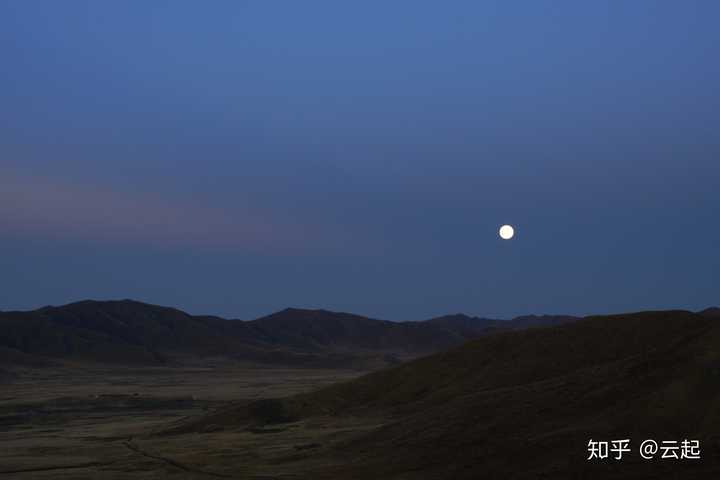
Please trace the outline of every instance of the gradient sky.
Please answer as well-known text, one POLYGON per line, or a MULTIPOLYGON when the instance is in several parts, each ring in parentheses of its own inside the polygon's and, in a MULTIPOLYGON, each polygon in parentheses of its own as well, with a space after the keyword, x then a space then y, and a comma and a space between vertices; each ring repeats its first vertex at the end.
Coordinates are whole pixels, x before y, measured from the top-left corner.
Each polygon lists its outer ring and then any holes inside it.
POLYGON ((129 298, 245 320, 289 306, 343 310, 392 320, 419 319, 456 312, 501 318, 528 313, 602 313, 658 308, 703 308, 720 300, 720 1, 305 1, 78 1, 3 0, 0 11, 0 310, 24 309, 85 299, 129 298), (516 238, 504 243, 496 233, 503 222, 516 226, 516 238))

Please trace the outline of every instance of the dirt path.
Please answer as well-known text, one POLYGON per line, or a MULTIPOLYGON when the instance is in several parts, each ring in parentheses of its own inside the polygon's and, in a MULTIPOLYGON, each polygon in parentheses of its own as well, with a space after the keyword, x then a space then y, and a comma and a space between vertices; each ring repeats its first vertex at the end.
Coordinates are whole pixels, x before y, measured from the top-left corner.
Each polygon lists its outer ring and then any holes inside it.
POLYGON ((146 457, 164 462, 174 467, 178 468, 187 472, 223 478, 238 478, 232 475, 208 471, 192 467, 181 463, 173 459, 150 453, 142 449, 135 443, 133 441, 132 436, 127 440, 122 443, 129 449, 146 457))
POLYGON ((99 461, 67 465, 57 465, 41 467, 6 470, 0 470, 0 474, 10 474, 25 473, 72 469, 90 468, 109 465, 115 463, 116 459, 112 461, 98 462, 99 461))

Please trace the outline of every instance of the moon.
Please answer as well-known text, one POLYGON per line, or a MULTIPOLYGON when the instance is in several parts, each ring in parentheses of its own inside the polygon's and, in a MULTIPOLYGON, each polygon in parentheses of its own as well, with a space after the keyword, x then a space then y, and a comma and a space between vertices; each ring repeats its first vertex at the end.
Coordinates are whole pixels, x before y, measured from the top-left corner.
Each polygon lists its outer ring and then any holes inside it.
POLYGON ((499 232, 500 237, 505 240, 510 240, 514 235, 514 228, 510 225, 504 225, 500 227, 499 232))

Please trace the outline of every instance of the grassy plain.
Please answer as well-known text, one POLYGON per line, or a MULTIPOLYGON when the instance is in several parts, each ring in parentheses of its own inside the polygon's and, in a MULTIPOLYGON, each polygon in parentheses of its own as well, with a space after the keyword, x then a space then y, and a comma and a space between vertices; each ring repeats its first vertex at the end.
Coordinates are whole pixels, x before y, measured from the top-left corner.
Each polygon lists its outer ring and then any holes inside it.
POLYGON ((0 478, 35 479, 65 479, 236 478, 293 478, 293 472, 283 472, 282 459, 288 456, 301 456, 337 439, 368 428, 368 423, 347 419, 325 423, 322 418, 285 425, 281 428, 227 429, 223 425, 212 426, 205 432, 176 435, 157 435, 162 431, 189 418, 259 398, 284 397, 357 376, 358 371, 224 366, 202 366, 183 368, 125 368, 76 365, 69 368, 12 370, 12 378, 6 377, 0 387, 0 478))

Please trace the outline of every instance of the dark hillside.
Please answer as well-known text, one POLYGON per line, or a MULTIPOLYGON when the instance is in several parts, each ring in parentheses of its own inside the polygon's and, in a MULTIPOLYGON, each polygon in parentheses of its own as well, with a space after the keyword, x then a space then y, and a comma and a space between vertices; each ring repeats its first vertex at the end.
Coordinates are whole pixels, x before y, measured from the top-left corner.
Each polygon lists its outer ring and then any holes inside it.
MULTIPOLYGON (((120 301, 84 301, 58 307, 47 307, 27 312, 0 312, 0 350, 0 362, 5 365, 35 363, 40 364, 59 359, 128 364, 169 364, 199 357, 219 357, 231 360, 300 366, 372 368, 446 349, 487 332, 483 322, 478 326, 443 324, 434 321, 399 323, 372 319, 356 315, 318 310, 287 309, 253 321, 228 320, 217 317, 191 315, 176 309, 124 300, 120 301)), ((494 321, 500 327, 514 328, 512 322, 494 321)))
POLYGON ((284 421, 318 415, 387 417, 387 425, 323 453, 349 466, 314 471, 315 478, 546 478, 697 478, 719 470, 720 448, 720 324, 714 319, 681 310, 590 318, 558 327, 488 335, 457 348, 303 395, 221 411, 185 426, 193 430, 207 423, 219 424, 284 421), (660 440, 701 439, 704 459, 693 462, 650 462, 640 459, 636 449, 645 438, 660 440), (589 439, 631 439, 634 452, 621 462, 587 463, 587 443, 589 439))
POLYGON ((711 307, 706 309, 699 312, 698 313, 704 316, 711 317, 720 317, 720 308, 716 307, 711 307))
POLYGON ((472 334, 456 329, 439 328, 430 322, 394 322, 371 319, 356 315, 317 310, 287 309, 280 312, 247 323, 265 341, 275 344, 285 345, 308 350, 347 349, 416 353, 429 353, 456 345, 472 337, 472 334))

